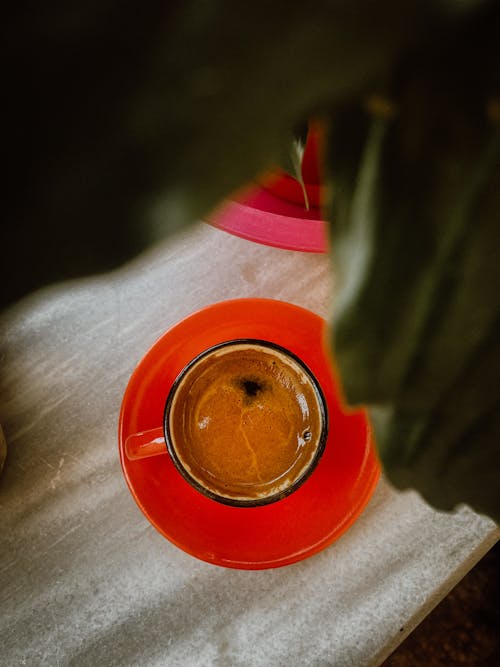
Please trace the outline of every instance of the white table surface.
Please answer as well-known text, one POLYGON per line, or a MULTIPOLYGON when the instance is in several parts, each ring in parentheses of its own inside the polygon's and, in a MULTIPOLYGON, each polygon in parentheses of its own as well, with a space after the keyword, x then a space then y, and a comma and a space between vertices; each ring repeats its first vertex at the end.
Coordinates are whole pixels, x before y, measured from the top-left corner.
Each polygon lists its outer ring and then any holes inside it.
POLYGON ((159 246, 113 274, 66 284, 35 294, 7 312, 0 319, 0 417, 10 449, 0 488, 0 665, 150 666, 159 665, 241 667, 268 666, 361 667, 380 663, 500 536, 493 522, 465 508, 452 515, 432 511, 415 493, 397 493, 382 480, 365 512, 345 535, 318 555, 288 567, 262 571, 228 570, 202 562, 175 548, 150 525, 133 500, 122 475, 117 448, 117 422, 123 391, 136 364, 157 338, 179 319, 210 303, 232 298, 259 296, 294 302, 327 318, 331 288, 328 257, 263 247, 201 224, 159 246))

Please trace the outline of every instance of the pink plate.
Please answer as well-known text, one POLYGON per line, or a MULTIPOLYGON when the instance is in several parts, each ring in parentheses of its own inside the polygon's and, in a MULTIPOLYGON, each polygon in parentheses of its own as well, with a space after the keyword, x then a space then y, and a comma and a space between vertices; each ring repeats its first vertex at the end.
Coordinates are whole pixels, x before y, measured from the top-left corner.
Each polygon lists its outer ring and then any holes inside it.
POLYGON ((277 196, 273 190, 256 185, 239 198, 225 203, 207 218, 207 222, 218 228, 242 238, 270 246, 307 252, 324 253, 328 247, 327 223, 322 220, 319 208, 313 207, 308 211, 301 205, 277 196))
POLYGON ((328 225, 323 219, 321 206, 327 199, 321 176, 322 150, 324 142, 321 122, 311 121, 302 164, 302 177, 304 181, 310 207, 306 210, 302 188, 297 180, 281 170, 276 170, 246 190, 225 203, 207 218, 207 222, 234 235, 263 244, 281 248, 308 252, 323 253, 328 250, 328 225))

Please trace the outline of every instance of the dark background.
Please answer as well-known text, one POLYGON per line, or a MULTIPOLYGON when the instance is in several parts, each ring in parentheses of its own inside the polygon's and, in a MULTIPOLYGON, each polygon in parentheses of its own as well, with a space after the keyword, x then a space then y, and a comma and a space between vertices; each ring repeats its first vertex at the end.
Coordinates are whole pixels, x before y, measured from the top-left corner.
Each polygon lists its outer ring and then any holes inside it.
POLYGON ((499 601, 500 585, 500 541, 483 558, 390 656, 381 667, 453 667, 463 665, 471 667, 498 667, 500 663, 500 608, 499 601))

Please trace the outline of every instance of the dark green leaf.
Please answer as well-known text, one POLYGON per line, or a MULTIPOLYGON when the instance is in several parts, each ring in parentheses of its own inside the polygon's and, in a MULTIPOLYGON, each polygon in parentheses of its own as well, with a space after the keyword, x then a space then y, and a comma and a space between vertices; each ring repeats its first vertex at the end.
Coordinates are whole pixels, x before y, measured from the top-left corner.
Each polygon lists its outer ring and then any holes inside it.
POLYGON ((500 53, 497 37, 498 21, 439 50, 440 61, 433 52, 406 67, 404 80, 391 87, 396 117, 362 111, 362 106, 338 108, 332 117, 330 163, 335 189, 332 207, 332 239, 338 282, 333 329, 335 352, 348 402, 368 404, 385 473, 400 488, 417 488, 436 508, 451 509, 462 501, 500 521, 500 225, 500 128, 486 111, 500 53), (472 53, 462 49, 474 37, 475 48, 472 53))

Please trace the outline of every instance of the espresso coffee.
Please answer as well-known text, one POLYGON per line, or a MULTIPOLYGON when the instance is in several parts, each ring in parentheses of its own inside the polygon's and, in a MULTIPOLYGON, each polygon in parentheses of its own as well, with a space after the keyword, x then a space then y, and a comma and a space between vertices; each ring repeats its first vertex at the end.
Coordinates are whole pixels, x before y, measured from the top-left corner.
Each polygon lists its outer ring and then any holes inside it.
POLYGON ((185 370, 175 384, 167 403, 165 428, 167 445, 175 464, 188 481, 204 493, 222 502, 238 505, 255 505, 268 503, 287 495, 308 476, 322 452, 326 438, 326 410, 320 388, 309 371, 299 360, 282 348, 262 341, 236 341, 217 346, 199 356, 185 370))

